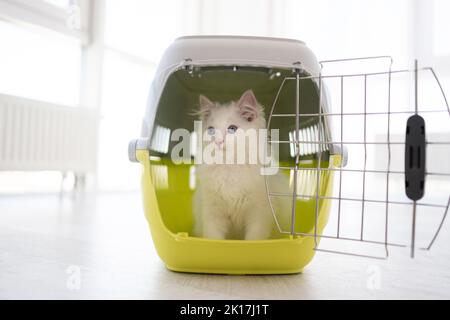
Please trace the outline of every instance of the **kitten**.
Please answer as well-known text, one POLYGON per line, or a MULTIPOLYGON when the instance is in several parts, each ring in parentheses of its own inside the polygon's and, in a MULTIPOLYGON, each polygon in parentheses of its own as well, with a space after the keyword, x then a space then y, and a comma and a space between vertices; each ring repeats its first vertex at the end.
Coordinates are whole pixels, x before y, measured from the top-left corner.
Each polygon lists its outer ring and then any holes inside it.
MULTIPOLYGON (((262 165, 249 163, 248 150, 253 147, 246 144, 246 162, 240 164, 197 164, 196 173, 198 183, 194 198, 194 236, 216 239, 235 239, 256 240, 269 239, 276 225, 270 206, 266 190, 264 178, 260 171, 262 165)), ((197 113, 200 117, 204 131, 211 136, 211 141, 207 147, 212 145, 215 152, 226 152, 227 148, 232 148, 237 135, 244 134, 249 130, 265 129, 266 125, 263 108, 258 102, 252 90, 247 90, 237 102, 231 102, 227 104, 221 104, 211 101, 203 95, 199 96, 200 109, 197 113)), ((288 182, 286 176, 278 174, 275 178, 275 184, 287 186, 288 182)), ((285 199, 283 204, 288 205, 285 199)))

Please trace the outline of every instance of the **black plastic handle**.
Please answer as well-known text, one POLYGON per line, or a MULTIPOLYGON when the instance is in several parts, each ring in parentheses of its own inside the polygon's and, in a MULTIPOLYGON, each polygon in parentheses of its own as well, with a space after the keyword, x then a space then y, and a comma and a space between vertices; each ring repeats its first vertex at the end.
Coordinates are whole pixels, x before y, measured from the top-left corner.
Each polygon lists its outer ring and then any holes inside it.
POLYGON ((420 116, 416 114, 408 118, 407 122, 405 144, 405 191, 408 198, 415 201, 420 199, 423 197, 425 188, 425 164, 426 154, 425 131, 425 120, 420 116))

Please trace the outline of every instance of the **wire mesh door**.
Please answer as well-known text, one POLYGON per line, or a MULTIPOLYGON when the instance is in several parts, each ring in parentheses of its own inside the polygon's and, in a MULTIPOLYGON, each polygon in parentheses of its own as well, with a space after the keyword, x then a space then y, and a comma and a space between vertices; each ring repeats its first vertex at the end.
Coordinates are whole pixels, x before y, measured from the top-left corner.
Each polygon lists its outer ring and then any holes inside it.
POLYGON ((292 161, 290 165, 279 164, 278 169, 289 171, 292 187, 287 191, 274 190, 269 177, 266 177, 266 190, 279 233, 303 237, 314 237, 315 250, 384 259, 388 257, 391 248, 409 248, 413 258, 417 247, 427 251, 432 247, 444 224, 450 203, 450 109, 441 84, 434 70, 429 67, 419 68, 416 61, 413 69, 392 70, 392 58, 388 56, 358 58, 321 61, 321 73, 316 76, 306 75, 299 64, 293 70, 292 77, 285 78, 276 94, 267 122, 268 129, 281 125, 286 121, 292 121, 290 134, 276 141, 268 140, 271 144, 289 145, 292 161), (383 61, 386 66, 381 71, 324 73, 325 66, 357 62, 366 62, 383 61), (289 226, 281 225, 274 203, 279 197, 291 197, 289 226), (292 94, 289 113, 278 113, 280 95, 290 83, 295 89, 292 94), (310 99, 311 91, 304 90, 303 82, 314 83, 317 99, 306 104, 301 102, 310 99), (314 204, 311 212, 298 210, 299 198, 314 204), (298 227, 299 220, 306 221, 303 215, 311 215, 312 224, 305 228, 298 227), (322 207, 328 205, 332 208, 329 216, 323 218, 322 207), (330 220, 324 231, 320 229, 320 219, 330 220), (325 184, 332 184, 333 189, 323 189, 325 184), (330 102, 334 107, 329 109, 330 102))

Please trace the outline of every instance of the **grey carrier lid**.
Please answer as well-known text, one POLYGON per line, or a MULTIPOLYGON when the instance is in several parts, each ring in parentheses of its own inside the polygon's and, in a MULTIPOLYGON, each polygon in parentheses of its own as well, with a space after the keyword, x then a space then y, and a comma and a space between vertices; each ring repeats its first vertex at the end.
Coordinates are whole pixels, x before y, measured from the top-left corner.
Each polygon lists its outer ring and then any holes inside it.
POLYGON ((149 137, 151 132, 157 105, 168 78, 172 73, 187 65, 212 66, 228 65, 289 68, 301 66, 304 71, 314 76, 318 75, 320 71, 320 66, 314 54, 303 41, 279 38, 238 36, 206 36, 188 36, 177 38, 165 51, 158 66, 154 79, 151 86, 141 133, 141 137, 149 137))

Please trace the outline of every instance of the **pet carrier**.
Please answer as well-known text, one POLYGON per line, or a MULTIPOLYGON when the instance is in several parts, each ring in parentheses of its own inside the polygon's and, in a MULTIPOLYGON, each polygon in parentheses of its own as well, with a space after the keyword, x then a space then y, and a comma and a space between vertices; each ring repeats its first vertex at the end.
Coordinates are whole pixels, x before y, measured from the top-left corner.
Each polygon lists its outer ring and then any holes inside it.
MULTIPOLYGON (((349 113, 344 110, 344 80, 348 77, 361 77, 364 82, 364 102, 367 97, 367 78, 381 74, 388 82, 388 111, 376 113, 389 119, 396 110, 391 110, 391 78, 394 71, 377 72, 342 75, 323 75, 322 65, 338 61, 318 62, 310 49, 301 41, 285 39, 229 36, 193 36, 178 38, 164 53, 151 87, 140 138, 129 142, 129 159, 142 165, 142 193, 145 213, 158 254, 171 271, 230 274, 276 274, 299 273, 310 262, 323 239, 340 239, 382 245, 385 249, 394 244, 389 241, 387 228, 390 202, 397 203, 389 198, 389 176, 401 173, 407 177, 406 188, 410 200, 402 202, 414 208, 414 216, 424 189, 425 169, 425 132, 423 119, 418 115, 418 109, 398 113, 417 116, 408 120, 407 140, 390 142, 389 123, 385 142, 371 142, 366 140, 368 111, 366 102, 362 111, 349 113), (277 129, 278 137, 268 137, 268 148, 276 146, 278 161, 265 166, 269 169, 274 168, 286 177, 287 189, 279 190, 271 181, 271 175, 264 176, 266 194, 276 227, 272 238, 264 240, 217 240, 193 236, 194 193, 200 182, 196 179, 195 158, 199 138, 195 134, 193 111, 198 105, 199 95, 205 95, 215 101, 223 102, 236 101, 246 89, 252 89, 264 109, 267 129, 277 129), (364 236, 364 220, 360 225, 360 237, 344 236, 341 224, 341 201, 355 201, 362 204, 362 220, 366 203, 379 203, 383 205, 384 231, 382 240, 371 240, 364 236), (404 170, 395 171, 390 167, 370 170, 367 159, 367 147, 386 145, 386 158, 392 159, 391 145, 403 145, 411 160, 404 170), (345 116, 359 115, 364 118, 364 140, 346 141, 343 135, 345 116), (351 199, 342 194, 342 185, 346 183, 344 173, 363 173, 363 197, 351 199), (365 190, 371 173, 380 173, 387 177, 385 198, 374 200, 368 199, 365 190), (325 80, 337 79, 340 84, 341 101, 340 112, 331 113, 329 88, 325 80), (180 129, 189 133, 188 154, 182 161, 174 161, 172 155, 181 137, 173 133, 180 129), (273 202, 281 197, 290 199, 289 224, 283 224, 273 202), (346 168, 353 145, 365 147, 362 155, 355 153, 364 160, 364 166, 358 169, 346 168), (332 205, 337 208, 337 234, 325 235, 323 231, 328 222, 332 205)), ((443 211, 444 215, 436 233, 440 231, 449 204, 426 203, 443 211)), ((438 176, 448 180, 450 173, 434 172, 438 176)), ((449 117, 448 107, 437 110, 449 117)), ((441 140, 438 145, 449 145, 441 140)), ((372 57, 379 60, 387 57, 372 57)), ((404 121, 402 130, 407 127, 404 121)))

